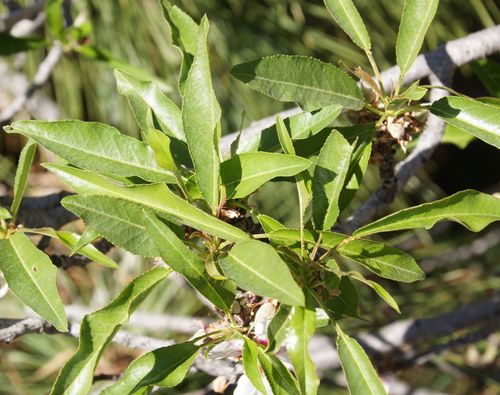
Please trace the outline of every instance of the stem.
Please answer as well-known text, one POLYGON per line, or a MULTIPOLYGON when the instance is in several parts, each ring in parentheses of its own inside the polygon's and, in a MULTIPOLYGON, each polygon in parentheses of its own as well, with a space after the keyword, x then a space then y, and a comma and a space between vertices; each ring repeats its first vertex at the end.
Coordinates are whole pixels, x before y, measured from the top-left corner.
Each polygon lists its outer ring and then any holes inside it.
POLYGON ((447 91, 453 94, 454 95, 465 98, 471 99, 471 98, 453 89, 446 86, 440 85, 421 85, 421 87, 429 89, 439 89, 447 91))
POLYGON ((370 63, 372 69, 375 75, 379 85, 381 91, 383 96, 384 102, 387 95, 385 89, 382 79, 381 74, 375 60, 371 51, 372 50, 365 50, 366 55, 370 63))
POLYGON ((364 106, 364 108, 378 115, 383 115, 384 113, 384 112, 367 103, 365 103, 364 106))

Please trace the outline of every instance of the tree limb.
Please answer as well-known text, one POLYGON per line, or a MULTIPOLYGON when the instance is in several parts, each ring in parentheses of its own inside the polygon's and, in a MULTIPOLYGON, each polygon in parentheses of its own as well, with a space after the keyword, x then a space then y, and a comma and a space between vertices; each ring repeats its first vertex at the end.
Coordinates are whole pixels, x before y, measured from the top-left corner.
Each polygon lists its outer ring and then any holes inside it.
POLYGON ((39 13, 43 11, 45 0, 36 0, 32 6, 21 8, 14 9, 5 16, 0 17, 0 31, 2 32, 9 31, 15 24, 21 20, 26 19, 30 20, 35 18, 39 13))
POLYGON ((16 97, 12 103, 0 113, 0 128, 10 123, 17 113, 19 113, 28 101, 34 94, 38 90, 44 85, 51 75, 54 68, 59 61, 63 53, 62 45, 59 41, 55 41, 52 47, 45 58, 40 64, 36 73, 28 89, 20 95, 16 97))

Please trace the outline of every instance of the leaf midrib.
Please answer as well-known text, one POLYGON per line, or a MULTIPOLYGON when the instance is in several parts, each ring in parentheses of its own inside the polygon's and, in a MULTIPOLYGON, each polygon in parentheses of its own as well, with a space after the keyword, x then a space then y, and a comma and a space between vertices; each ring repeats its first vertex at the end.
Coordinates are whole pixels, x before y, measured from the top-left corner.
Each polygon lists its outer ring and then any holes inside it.
MULTIPOLYGON (((30 136, 34 139, 38 138, 43 139, 52 143, 58 144, 68 149, 83 153, 84 155, 93 156, 94 158, 107 160, 113 163, 115 163, 129 167, 136 168, 144 170, 149 171, 162 175, 166 175, 173 176, 168 172, 161 169, 162 168, 147 167, 143 165, 136 162, 124 161, 118 160, 110 156, 101 155, 94 152, 83 149, 74 145, 62 142, 62 141, 51 139, 47 136, 43 136, 37 135, 36 137, 30 136)), ((114 136, 110 135, 109 135, 116 147, 116 141, 113 139, 119 135, 114 136)))
MULTIPOLYGON (((166 242, 181 256, 185 263, 195 271, 206 285, 208 286, 219 299, 220 302, 222 302, 221 305, 228 307, 224 301, 220 296, 218 292, 212 285, 204 275, 205 274, 196 267, 196 266, 192 264, 190 260, 185 257, 185 253, 181 249, 179 245, 175 245, 178 243, 172 243, 165 237, 163 237, 166 242)), ((158 232, 160 234, 163 236, 163 234, 154 221, 150 221, 158 232)))
MULTIPOLYGON (((408 224, 403 226, 412 226, 415 222, 417 225, 420 221, 427 220, 437 220, 430 225, 431 226, 433 225, 439 220, 450 218, 448 219, 451 221, 458 218, 451 218, 456 216, 463 217, 479 217, 498 218, 498 216, 494 214, 487 214, 451 213, 447 213, 446 215, 438 214, 422 218, 403 220, 399 220, 391 225, 385 225, 385 229, 392 226, 398 226, 398 221, 399 223, 403 222, 408 224)), ((361 228, 359 233, 355 232, 355 235, 362 237, 372 234, 373 229, 368 228, 369 224, 365 229, 361 228), (361 232, 366 229, 370 231, 370 233, 361 232)), ((401 228, 397 227, 389 230, 398 230, 401 228)), ((376 227, 375 231, 382 231, 384 229, 377 229, 376 227)), ((428 225, 420 225, 425 227, 428 225)), ((376 223, 371 224, 375 225, 376 223)))
MULTIPOLYGON (((358 30, 356 23, 354 23, 354 19, 353 19, 345 6, 346 5, 345 1, 341 0, 340 2, 339 0, 340 5, 343 9, 344 12, 351 25, 358 36, 357 39, 359 39, 361 46, 365 49, 364 47, 365 47, 363 43, 363 33, 367 33, 365 30, 365 32, 361 29, 362 30, 358 30)), ((354 38, 353 41, 357 41, 354 38)))
POLYGON ((22 267, 26 272, 32 281, 38 291, 42 296, 42 297, 46 302, 50 309, 62 324, 64 324, 64 321, 60 319, 62 318, 60 316, 54 308, 51 303, 42 290, 39 285, 35 278, 33 277, 31 272, 27 266, 26 267, 26 262, 22 259, 22 255, 18 251, 15 245, 12 241, 13 240, 9 240, 11 246, 15 254, 18 259, 22 264, 22 267))
MULTIPOLYGON (((292 170, 293 171, 298 168, 300 169, 303 166, 298 164, 296 165, 292 165, 288 167, 282 167, 264 171, 248 176, 243 177, 227 183, 224 184, 227 186, 231 186, 235 184, 239 184, 243 182, 249 181, 272 174, 279 172, 284 171, 292 170)), ((277 178, 280 175, 276 175, 277 178)))
POLYGON ((260 76, 255 74, 240 72, 236 72, 233 74, 243 76, 252 77, 255 79, 260 79, 267 82, 272 82, 303 89, 304 90, 309 90, 318 92, 332 96, 340 97, 342 98, 351 100, 357 102, 362 102, 362 100, 356 97, 343 94, 332 91, 314 87, 309 85, 301 85, 296 83, 280 80, 273 79, 260 76))
POLYGON ((290 297, 293 301, 300 302, 294 295, 289 293, 285 290, 284 290, 278 285, 268 279, 267 277, 263 276, 248 265, 237 257, 230 253, 229 256, 236 261, 242 266, 252 273, 256 275, 256 276, 273 287, 279 290, 290 297))
POLYGON ((411 66, 410 61, 418 54, 418 50, 414 49, 419 46, 417 45, 419 42, 424 40, 427 32, 428 26, 430 25, 429 18, 432 14, 434 7, 430 6, 431 7, 426 7, 426 12, 425 17, 420 25, 420 30, 419 28, 417 36, 415 39, 411 40, 412 44, 410 46, 410 50, 408 53, 412 56, 407 56, 405 61, 401 68, 405 73, 411 66), (423 30, 422 26, 427 26, 427 28, 423 30))
POLYGON ((357 353, 352 350, 350 345, 348 341, 350 339, 348 338, 343 338, 344 345, 345 345, 347 350, 351 356, 351 360, 356 366, 363 380, 366 384, 366 386, 370 391, 370 393, 375 394, 377 393, 372 391, 372 387, 370 384, 370 382, 363 369, 361 369, 361 365, 358 363, 358 359, 356 358, 357 354, 357 353))

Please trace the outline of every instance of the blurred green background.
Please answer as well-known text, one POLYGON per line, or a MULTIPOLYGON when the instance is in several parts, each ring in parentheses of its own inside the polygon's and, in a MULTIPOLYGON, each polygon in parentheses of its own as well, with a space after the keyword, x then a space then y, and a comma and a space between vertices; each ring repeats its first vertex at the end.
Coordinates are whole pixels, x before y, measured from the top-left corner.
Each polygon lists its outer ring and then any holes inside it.
MULTIPOLYGON (((206 12, 211 23, 210 40, 211 60, 215 89, 223 110, 223 131, 228 133, 287 107, 247 88, 229 76, 231 66, 258 57, 277 53, 309 55, 334 63, 341 59, 349 66, 360 65, 368 69, 364 55, 332 21, 320 0, 173 0, 198 21, 206 12)), ((176 86, 180 55, 170 44, 168 31, 157 0, 73 0, 72 15, 76 21, 86 20, 91 24, 90 42, 99 48, 109 51, 115 58, 150 71, 172 88, 170 96, 179 103, 176 86)), ((482 254, 463 261, 451 261, 431 272, 428 279, 418 284, 398 284, 382 281, 403 308, 401 317, 390 311, 369 290, 358 288, 362 298, 361 309, 368 321, 350 321, 345 324, 353 330, 372 330, 399 318, 426 317, 450 311, 464 304, 487 297, 500 288, 498 261, 500 248, 498 242, 482 254)), ((126 100, 118 94, 112 70, 108 64, 70 53, 60 62, 42 93, 59 104, 62 118, 74 118, 108 123, 131 135, 136 135, 138 130, 126 100)), ((464 188, 474 188, 492 193, 498 190, 500 156, 495 149, 478 141, 472 141, 463 149, 447 143, 438 150, 430 164, 413 178, 390 209, 395 209, 440 198, 464 188)), ((398 372, 399 377, 411 385, 457 395, 479 394, 486 395, 500 394, 500 368, 498 358, 499 336, 436 358, 432 363, 398 372), (490 352, 493 343, 495 357, 487 361, 475 356, 490 352)), ((30 335, 10 346, 0 345, 0 394, 46 394, 60 367, 75 348, 77 342, 69 337, 30 335)), ((91 264, 86 269, 74 268, 60 275, 61 292, 66 303, 99 307, 112 298, 129 280, 147 267, 151 263, 115 250, 113 255, 120 263, 120 269, 113 273, 91 264)), ((500 23, 500 8, 496 0, 442 0, 436 18, 427 34, 424 50, 434 49, 439 44, 500 23)), ((355 0, 372 38, 375 57, 382 70, 395 63, 394 49, 403 0, 355 0)), ((462 228, 447 224, 431 232, 404 233, 390 241, 412 253, 419 261, 449 252, 499 230, 489 229, 478 235, 465 232, 462 228)), ((210 312, 178 281, 171 281, 148 297, 143 307, 144 311, 206 317, 210 312)), ((275 213, 288 223, 295 222, 296 202, 288 184, 272 184, 261 191, 259 201, 262 210, 275 213)), ((111 346, 99 368, 103 376, 118 374, 137 352, 111 346)), ((457 71, 453 88, 472 96, 489 94, 468 64, 457 71)), ((47 51, 37 50, 26 54, 21 63, 13 56, 5 59, 31 77, 47 51)), ((11 182, 15 169, 17 150, 6 151, 5 142, 2 146, 1 178, 7 185, 11 182)), ((360 204, 378 185, 377 170, 371 168, 350 210, 360 204)), ((0 317, 22 317, 26 314, 13 296, 0 300, 0 317)), ((197 374, 172 393, 181 393, 204 386, 211 380, 207 376, 197 374)), ((346 392, 338 388, 333 374, 324 381, 321 394, 341 394, 346 392)), ((152 336, 179 339, 183 336, 165 331, 141 331, 152 336)), ((23 5, 30 5, 30 1, 19 1, 23 5)))

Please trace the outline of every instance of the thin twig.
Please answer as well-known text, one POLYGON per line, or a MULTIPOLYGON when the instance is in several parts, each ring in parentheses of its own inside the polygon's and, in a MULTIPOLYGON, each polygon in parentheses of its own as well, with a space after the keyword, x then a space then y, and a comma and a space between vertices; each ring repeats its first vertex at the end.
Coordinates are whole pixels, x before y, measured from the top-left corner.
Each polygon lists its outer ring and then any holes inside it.
MULTIPOLYGON (((393 201, 397 193, 401 191, 413 174, 425 164, 430 158, 441 141, 444 133, 446 123, 435 115, 429 113, 427 121, 423 132, 418 141, 417 146, 405 159, 396 165, 395 180, 395 185, 390 184, 391 188, 389 188, 384 184, 379 187, 370 197, 367 201, 363 203, 347 221, 347 222, 341 225, 342 231, 350 234, 356 229, 373 219, 389 204, 393 201)), ((453 63, 440 64, 440 77, 432 73, 430 77, 432 83, 446 84, 450 83, 454 69, 453 63)), ((431 101, 435 101, 449 95, 449 91, 438 89, 431 89, 431 101)))

